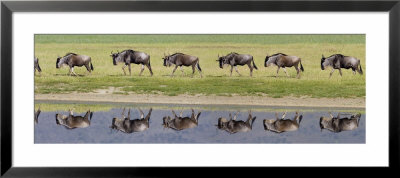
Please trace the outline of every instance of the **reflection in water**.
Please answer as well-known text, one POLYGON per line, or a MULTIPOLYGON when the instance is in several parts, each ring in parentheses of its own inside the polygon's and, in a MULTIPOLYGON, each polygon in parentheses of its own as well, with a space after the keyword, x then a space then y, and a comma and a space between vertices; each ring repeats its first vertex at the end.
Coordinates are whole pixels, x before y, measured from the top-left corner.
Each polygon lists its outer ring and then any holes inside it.
POLYGON ((345 131, 349 131, 354 130, 357 128, 358 128, 361 115, 360 113, 355 115, 353 115, 349 118, 346 117, 341 119, 340 114, 339 112, 336 118, 330 112, 330 117, 323 117, 323 115, 320 119, 320 128, 322 132, 323 128, 336 133, 338 132, 345 131))
POLYGON ((34 123, 37 124, 38 124, 38 118, 41 112, 40 107, 38 109, 34 114, 34 123))
POLYGON ((265 130, 274 132, 279 133, 298 130, 301 121, 303 116, 298 114, 298 112, 296 112, 296 114, 292 120, 288 119, 285 119, 286 113, 286 111, 282 116, 282 118, 279 118, 277 113, 275 113, 276 119, 264 119, 263 124, 264 124, 264 128, 265 130))
POLYGON ((110 128, 118 130, 125 133, 140 132, 147 130, 149 127, 149 122, 152 110, 152 108, 151 107, 149 111, 145 118, 143 112, 140 108, 138 109, 140 113, 140 119, 138 119, 130 120, 130 109, 129 109, 127 118, 125 115, 125 109, 124 107, 122 114, 122 118, 113 118, 112 120, 112 124, 110 127, 110 128))
MULTIPOLYGON (((275 110, 284 110, 288 108, 258 108, 247 106, 220 106, 208 108, 200 108, 195 106, 191 109, 185 109, 180 113, 170 112, 172 108, 183 107, 179 105, 162 105, 156 106, 148 104, 137 104, 123 110, 119 104, 109 109, 93 113, 85 108, 77 114, 78 108, 74 113, 61 110, 57 111, 45 111, 44 106, 35 111, 34 143, 156 143, 239 143, 360 143, 365 143, 366 116, 361 114, 347 115, 343 114, 346 109, 340 109, 342 117, 326 115, 329 111, 325 109, 313 108, 296 113, 288 113, 285 120, 285 114, 279 113, 279 118, 275 110), (321 129, 327 129, 333 132, 321 132, 321 129), (266 134, 266 130, 272 132, 280 134, 266 134), (353 130, 346 132, 339 132, 344 130, 353 130), (73 128, 86 128, 84 129, 71 129, 73 128), (56 123, 53 121, 56 115, 56 123), (266 118, 265 120, 255 118, 266 118)), ((348 109, 347 112, 363 112, 360 110, 348 109)), ((65 104, 61 107, 53 106, 57 108, 65 108, 65 104)), ((335 114, 340 110, 334 110, 335 114)))
POLYGON ((191 117, 182 117, 182 110, 179 116, 177 116, 175 112, 172 109, 173 116, 174 114, 173 119, 169 116, 164 116, 163 119, 163 124, 164 128, 169 128, 180 131, 185 129, 197 127, 198 125, 198 120, 201 113, 202 112, 198 112, 196 115, 193 109, 191 109, 192 111, 191 117))
POLYGON ((237 111, 232 121, 232 116, 230 112, 229 115, 229 121, 225 118, 221 117, 218 119, 218 123, 217 128, 221 130, 224 130, 231 134, 239 132, 247 132, 252 130, 252 126, 256 118, 257 117, 252 117, 251 111, 249 111, 248 119, 245 121, 239 120, 241 121, 236 121, 237 116, 238 112, 237 111))
POLYGON ((81 128, 85 128, 90 126, 91 119, 93 114, 89 109, 84 116, 74 116, 73 114, 73 110, 71 109, 70 108, 69 115, 62 115, 57 113, 55 116, 57 125, 62 125, 69 129, 81 128))

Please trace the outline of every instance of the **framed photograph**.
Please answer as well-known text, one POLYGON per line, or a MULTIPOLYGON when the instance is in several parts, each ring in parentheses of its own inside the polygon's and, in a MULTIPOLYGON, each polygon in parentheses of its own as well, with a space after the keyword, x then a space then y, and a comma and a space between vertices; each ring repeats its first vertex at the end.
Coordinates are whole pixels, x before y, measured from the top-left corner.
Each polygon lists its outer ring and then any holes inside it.
POLYGON ((398 116, 396 112, 399 95, 397 71, 400 65, 398 61, 400 6, 398 1, 220 1, 211 2, 191 1, 45 1, 6 1, 1 4, 1 174, 7 176, 62 176, 69 175, 89 177, 104 176, 115 177, 132 175, 139 176, 170 175, 173 168, 216 167, 394 167, 398 166, 398 116))

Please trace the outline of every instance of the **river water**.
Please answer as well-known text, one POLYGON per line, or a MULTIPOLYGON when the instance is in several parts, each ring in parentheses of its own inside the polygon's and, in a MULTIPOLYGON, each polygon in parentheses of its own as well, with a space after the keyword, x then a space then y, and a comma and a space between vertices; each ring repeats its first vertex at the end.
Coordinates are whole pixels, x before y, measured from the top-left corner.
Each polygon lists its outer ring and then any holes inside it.
MULTIPOLYGON (((128 144, 133 143, 153 144, 151 143, 186 143, 190 144, 197 143, 209 143, 213 144, 227 143, 251 143, 255 144, 288 143, 365 143, 365 131, 366 119, 365 114, 361 114, 358 127, 350 131, 344 131, 336 133, 325 129, 321 130, 319 121, 322 116, 329 117, 330 111, 335 117, 340 110, 342 117, 350 117, 350 114, 365 113, 363 109, 359 110, 355 109, 346 111, 346 109, 332 108, 293 108, 275 107, 229 106, 209 106, 205 107, 195 106, 171 105, 162 105, 137 104, 124 106, 118 105, 108 110, 98 111, 92 109, 92 117, 83 118, 86 112, 74 112, 72 116, 83 116, 79 118, 75 117, 67 117, 69 113, 67 108, 61 110, 45 111, 41 112, 34 127, 34 140, 35 144, 50 143, 122 143, 128 144), (285 110, 287 113, 285 119, 293 119, 297 110, 302 117, 298 130, 293 131, 278 133, 265 130, 263 119, 275 119, 275 113, 278 113, 280 118, 285 110), (238 112, 236 121, 246 121, 249 115, 248 112, 251 108, 252 117, 256 117, 251 127, 247 132, 239 132, 233 133, 218 128, 218 119, 222 117, 229 119, 229 114, 234 115, 238 112), (122 118, 123 107, 125 110, 125 117, 130 109, 130 120, 139 119, 140 115, 139 107, 143 112, 145 118, 151 107, 152 109, 148 124, 143 119, 142 122, 133 121, 124 123, 131 123, 124 127, 122 122, 115 122, 113 128, 113 118, 122 118), (175 118, 172 109, 179 116, 182 110, 182 118, 163 125, 163 119, 169 116, 171 120, 175 118), (201 112, 196 123, 196 113, 201 112), (193 119, 191 108, 193 108, 195 117, 193 119), (55 118, 58 113, 59 121, 55 118)), ((85 111, 91 108, 83 108, 85 111)))

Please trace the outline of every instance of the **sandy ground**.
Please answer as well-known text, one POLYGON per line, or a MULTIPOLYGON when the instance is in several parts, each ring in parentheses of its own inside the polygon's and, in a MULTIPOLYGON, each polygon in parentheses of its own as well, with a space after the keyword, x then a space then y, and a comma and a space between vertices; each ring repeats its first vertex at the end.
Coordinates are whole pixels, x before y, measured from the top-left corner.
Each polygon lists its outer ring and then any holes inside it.
POLYGON ((35 94, 35 100, 48 101, 77 101, 100 102, 136 103, 149 103, 156 104, 154 103, 169 104, 193 104, 208 105, 212 104, 221 105, 245 105, 268 106, 312 107, 329 107, 352 108, 365 108, 365 98, 317 98, 301 97, 303 98, 292 97, 274 98, 262 96, 197 96, 187 95, 169 96, 149 94, 131 94, 127 95, 117 94, 112 94, 108 92, 97 92, 95 93, 83 93, 61 94, 35 94))

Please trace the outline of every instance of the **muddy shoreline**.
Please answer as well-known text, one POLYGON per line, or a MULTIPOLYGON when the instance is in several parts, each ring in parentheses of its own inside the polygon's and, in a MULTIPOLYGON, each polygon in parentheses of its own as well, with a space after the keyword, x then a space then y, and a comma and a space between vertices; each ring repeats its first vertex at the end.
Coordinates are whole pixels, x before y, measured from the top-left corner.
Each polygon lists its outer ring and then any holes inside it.
POLYGON ((366 105, 365 98, 330 98, 290 97, 276 98, 261 96, 208 96, 200 95, 196 96, 190 95, 169 96, 152 94, 133 94, 125 95, 105 93, 72 93, 70 94, 35 94, 35 101, 48 102, 71 102, 116 103, 133 103, 138 104, 142 103, 155 104, 176 104, 199 105, 235 105, 239 106, 243 105, 250 106, 273 106, 296 107, 307 107, 330 108, 355 108, 364 109, 366 105))

